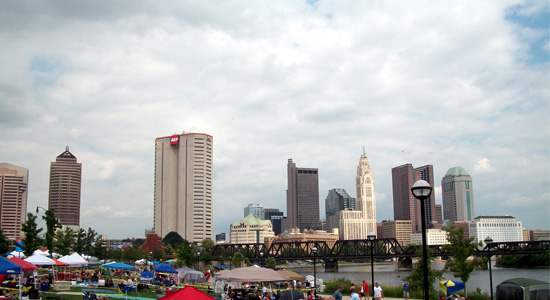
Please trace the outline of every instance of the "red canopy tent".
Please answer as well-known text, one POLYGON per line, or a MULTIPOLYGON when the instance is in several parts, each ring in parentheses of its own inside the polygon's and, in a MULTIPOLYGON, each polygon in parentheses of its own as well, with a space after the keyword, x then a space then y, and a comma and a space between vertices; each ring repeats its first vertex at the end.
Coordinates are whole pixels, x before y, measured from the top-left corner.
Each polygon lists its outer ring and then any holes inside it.
POLYGON ((214 298, 208 295, 203 292, 192 286, 186 286, 185 288, 178 290, 178 291, 160 298, 158 300, 162 299, 163 300, 183 300, 187 299, 198 300, 210 300, 214 299, 214 298))
POLYGON ((8 259, 10 260, 10 261, 22 267, 23 271, 27 272, 28 271, 33 271, 38 269, 38 267, 33 264, 32 264, 14 256, 8 259))

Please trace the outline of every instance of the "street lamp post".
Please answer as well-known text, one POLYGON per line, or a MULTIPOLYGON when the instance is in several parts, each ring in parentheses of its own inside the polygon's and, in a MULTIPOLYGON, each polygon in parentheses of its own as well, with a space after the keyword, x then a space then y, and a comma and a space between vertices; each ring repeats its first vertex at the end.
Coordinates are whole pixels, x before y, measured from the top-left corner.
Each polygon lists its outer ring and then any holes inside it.
POLYGON ((150 250, 149 255, 148 270, 150 271, 151 269, 152 261, 151 261, 153 257, 152 254, 152 250, 151 252, 150 250))
POLYGON ((488 260, 490 276, 490 290, 491 300, 494 300, 493 295, 493 283, 492 276, 491 257, 491 249, 493 241, 494 240, 490 237, 487 237, 484 241, 486 245, 488 253, 488 260))
POLYGON ((371 288, 370 288, 373 292, 373 300, 374 298, 374 283, 375 285, 374 278, 374 243, 376 239, 376 235, 372 232, 367 235, 367 239, 369 240, 371 251, 370 255, 371 265, 371 288))
POLYGON ((315 247, 314 246, 311 250, 313 253, 314 274, 313 289, 314 287, 314 299, 317 299, 316 294, 317 281, 316 280, 316 255, 318 251, 319 250, 315 247))
POLYGON ((232 256, 229 257, 230 267, 230 271, 232 268, 232 256))
POLYGON ((429 300, 429 289, 428 268, 427 253, 426 230, 425 200, 429 198, 432 192, 432 188, 428 182, 424 180, 417 180, 411 189, 412 195, 420 201, 421 210, 422 232, 423 260, 423 266, 424 288, 424 299, 429 300))
POLYGON ((263 267, 263 259, 264 253, 262 252, 259 253, 260 257, 260 268, 263 267))
POLYGON ((197 265, 196 270, 198 270, 200 266, 200 252, 198 252, 196 253, 197 259, 197 265))

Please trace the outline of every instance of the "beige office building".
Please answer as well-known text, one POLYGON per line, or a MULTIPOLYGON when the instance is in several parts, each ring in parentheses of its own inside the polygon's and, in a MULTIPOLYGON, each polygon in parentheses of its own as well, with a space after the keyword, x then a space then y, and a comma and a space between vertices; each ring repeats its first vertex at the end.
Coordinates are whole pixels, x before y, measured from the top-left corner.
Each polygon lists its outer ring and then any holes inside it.
POLYGON ((54 209, 54 215, 62 225, 71 227, 74 231, 79 229, 80 221, 81 188, 82 168, 82 164, 77 162, 77 158, 69 151, 68 145, 64 152, 57 156, 56 161, 51 163, 50 170, 49 203, 48 203, 49 209, 54 209))
POLYGON ((411 220, 398 220, 394 221, 382 221, 381 225, 381 229, 382 235, 380 238, 395 238, 401 246, 406 246, 411 243, 412 225, 411 220))
POLYGON ((241 220, 230 225, 230 243, 234 244, 253 243, 264 243, 265 238, 267 238, 275 236, 273 229, 272 224, 270 220, 263 220, 259 218, 253 214, 249 214, 248 216, 241 220))
POLYGON ((7 163, 0 163, 0 227, 4 235, 9 239, 16 240, 14 239, 23 238, 23 234, 21 231, 21 226, 25 221, 27 206, 27 195, 28 179, 29 173, 28 169, 7 163))
POLYGON ((155 157, 154 223, 154 232, 163 238, 170 232, 176 232, 183 238, 191 242, 200 242, 204 239, 213 239, 212 197, 213 185, 213 137, 207 134, 199 133, 189 133, 185 133, 156 138, 155 157))

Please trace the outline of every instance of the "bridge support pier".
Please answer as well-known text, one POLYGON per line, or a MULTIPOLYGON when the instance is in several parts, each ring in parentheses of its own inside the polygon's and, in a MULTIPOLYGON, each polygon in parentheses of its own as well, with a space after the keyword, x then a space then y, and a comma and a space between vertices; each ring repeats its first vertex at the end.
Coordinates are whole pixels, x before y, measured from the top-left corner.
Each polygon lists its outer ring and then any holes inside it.
POLYGON ((334 258, 329 258, 331 259, 325 259, 325 272, 328 273, 333 273, 338 272, 338 260, 334 258))
POLYGON ((405 258, 398 258, 398 268, 405 269, 410 269, 413 267, 412 262, 412 258, 408 257, 403 257, 405 258))

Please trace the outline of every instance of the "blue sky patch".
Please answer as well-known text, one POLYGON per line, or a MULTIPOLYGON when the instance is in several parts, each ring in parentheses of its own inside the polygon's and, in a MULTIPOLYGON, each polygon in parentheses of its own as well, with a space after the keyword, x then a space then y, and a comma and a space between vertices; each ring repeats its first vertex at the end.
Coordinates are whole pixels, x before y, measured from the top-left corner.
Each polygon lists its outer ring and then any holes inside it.
POLYGON ((529 51, 529 57, 526 62, 529 64, 542 64, 550 61, 550 53, 548 48, 550 21, 549 6, 547 5, 544 9, 536 11, 532 13, 527 13, 528 8, 521 6, 515 6, 509 9, 506 16, 506 20, 538 31, 539 30, 545 33, 539 38, 529 41, 530 48, 529 51))

